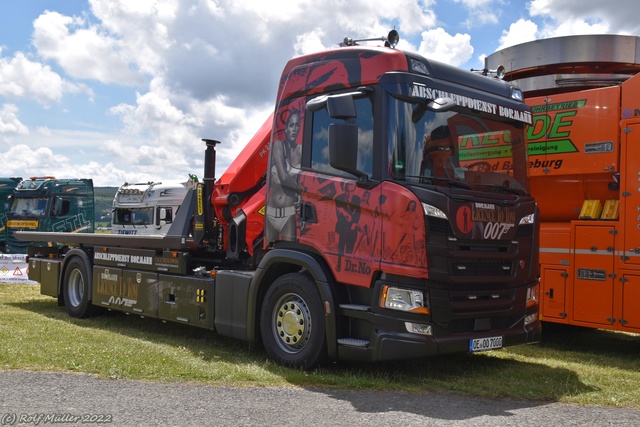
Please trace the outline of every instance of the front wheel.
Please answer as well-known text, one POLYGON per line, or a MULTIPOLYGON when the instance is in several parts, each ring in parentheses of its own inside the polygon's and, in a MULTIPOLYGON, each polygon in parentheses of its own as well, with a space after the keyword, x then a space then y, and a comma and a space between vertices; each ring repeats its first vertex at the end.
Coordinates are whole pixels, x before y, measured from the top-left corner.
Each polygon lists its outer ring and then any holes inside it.
POLYGON ((318 365, 327 355, 325 327, 322 301, 314 281, 307 275, 296 273, 291 273, 278 278, 268 289, 261 309, 260 326, 262 340, 266 351, 273 360, 283 365, 305 369, 310 369, 318 365))
POLYGON ((67 264, 64 275, 63 288, 63 293, 66 307, 68 312, 71 317, 84 318, 93 314, 95 307, 91 305, 91 279, 87 270, 87 266, 83 259, 75 255, 67 264))

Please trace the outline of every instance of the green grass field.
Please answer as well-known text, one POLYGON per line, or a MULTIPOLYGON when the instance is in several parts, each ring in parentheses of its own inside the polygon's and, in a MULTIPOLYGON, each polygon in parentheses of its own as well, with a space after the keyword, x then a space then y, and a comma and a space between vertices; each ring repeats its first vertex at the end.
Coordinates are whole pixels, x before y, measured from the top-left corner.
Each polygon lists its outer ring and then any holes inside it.
POLYGON ((251 351, 246 343, 218 336, 215 332, 112 312, 85 320, 71 319, 54 298, 40 295, 38 285, 0 284, 0 370, 58 371, 95 374, 102 378, 194 383, 234 386, 288 386, 403 391, 413 393, 430 392, 467 394, 476 396, 640 408, 640 336, 606 331, 545 326, 542 343, 507 348, 491 352, 372 364, 337 363, 307 372, 281 367, 270 361, 261 349, 251 351))

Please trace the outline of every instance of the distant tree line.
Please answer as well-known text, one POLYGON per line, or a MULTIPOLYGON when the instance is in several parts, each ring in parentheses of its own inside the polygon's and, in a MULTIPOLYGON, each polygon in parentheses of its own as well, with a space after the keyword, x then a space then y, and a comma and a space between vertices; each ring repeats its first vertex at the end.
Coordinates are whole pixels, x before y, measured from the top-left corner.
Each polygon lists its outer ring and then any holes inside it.
POLYGON ((111 215, 113 200, 118 187, 94 187, 95 222, 96 227, 101 226, 105 227, 111 225, 111 215))

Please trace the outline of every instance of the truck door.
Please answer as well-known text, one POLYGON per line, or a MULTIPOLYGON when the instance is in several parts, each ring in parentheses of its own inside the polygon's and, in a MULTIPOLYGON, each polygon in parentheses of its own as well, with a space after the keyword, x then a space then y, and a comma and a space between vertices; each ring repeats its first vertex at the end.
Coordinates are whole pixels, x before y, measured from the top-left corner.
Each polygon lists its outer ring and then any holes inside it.
POLYGON ((613 269, 614 265, 614 226, 586 225, 575 225, 575 270, 573 300, 573 320, 605 325, 610 325, 614 322, 613 313, 614 281, 613 269))
MULTIPOLYGON (((356 177, 343 171, 333 168, 330 164, 328 145, 328 133, 329 125, 343 121, 330 117, 325 108, 311 112, 307 111, 306 126, 303 148, 303 170, 300 175, 301 201, 300 205, 299 242, 312 247, 324 255, 334 273, 339 281, 368 286, 371 276, 379 267, 382 242, 382 222, 380 217, 381 193, 380 186, 375 183, 366 186, 358 185, 356 177)), ((374 138, 372 101, 367 96, 355 99, 358 131, 358 169, 371 177, 373 168, 373 146, 374 138)))
POLYGON ((622 132, 621 137, 624 142, 622 159, 625 163, 623 173, 625 177, 621 180, 623 185, 621 203, 621 218, 623 222, 623 242, 624 256, 622 258, 624 264, 635 265, 640 264, 640 124, 633 124, 625 127, 622 132))
POLYGON ((547 267, 542 269, 541 274, 542 294, 541 315, 543 320, 552 320, 556 322, 566 321, 567 316, 566 309, 566 284, 568 275, 565 268, 557 267, 547 267))
MULTIPOLYGON (((623 187, 621 201, 621 219, 623 223, 623 250, 622 263, 631 266, 637 266, 640 262, 640 124, 629 124, 622 129, 621 136, 623 143, 624 175, 621 180, 623 187)), ((620 324, 620 329, 631 332, 640 332, 640 311, 637 306, 640 299, 640 274, 622 274, 621 281, 621 316, 618 320, 620 324)))
POLYGON ((621 318, 618 320, 620 324, 620 330, 631 332, 640 333, 640 310, 638 310, 638 302, 640 302, 640 275, 636 274, 626 274, 621 277, 622 289, 622 303, 621 318))

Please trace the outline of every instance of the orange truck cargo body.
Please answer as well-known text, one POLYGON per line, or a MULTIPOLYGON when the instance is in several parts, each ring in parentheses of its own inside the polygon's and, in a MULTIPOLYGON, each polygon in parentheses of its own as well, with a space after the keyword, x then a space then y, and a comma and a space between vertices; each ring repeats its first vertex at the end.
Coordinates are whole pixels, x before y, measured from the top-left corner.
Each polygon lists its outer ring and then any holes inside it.
POLYGON ((608 187, 613 172, 619 169, 620 146, 614 142, 619 140, 619 115, 611 113, 620 110, 619 87, 612 87, 548 96, 529 98, 526 102, 532 107, 533 124, 528 131, 528 141, 530 184, 541 211, 542 221, 567 221, 577 218, 585 199, 599 200, 603 201, 617 197, 617 191, 611 191, 608 187), (548 191, 549 183, 553 183, 552 191, 548 191))
POLYGON ((504 78, 523 87, 526 103, 532 107, 533 122, 528 131, 528 149, 531 192, 539 205, 541 217, 540 253, 541 273, 541 303, 540 312, 542 321, 640 333, 640 83, 639 38, 626 36, 572 36, 526 43, 497 52, 487 58, 486 69, 492 69, 503 63, 510 64, 504 78))

